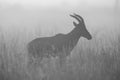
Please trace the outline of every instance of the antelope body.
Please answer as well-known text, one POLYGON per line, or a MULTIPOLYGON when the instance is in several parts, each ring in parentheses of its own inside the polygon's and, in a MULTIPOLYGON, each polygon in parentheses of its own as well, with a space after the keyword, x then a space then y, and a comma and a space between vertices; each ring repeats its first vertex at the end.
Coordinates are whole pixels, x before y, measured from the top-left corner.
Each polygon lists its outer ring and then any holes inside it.
POLYGON ((29 43, 28 43, 27 47, 28 51, 30 57, 39 58, 42 60, 45 57, 49 58, 50 56, 55 57, 57 56, 63 58, 61 57, 65 57, 69 55, 70 55, 70 53, 76 45, 80 37, 84 37, 88 39, 89 41, 92 37, 88 31, 87 31, 84 21, 82 17, 76 14, 72 14, 74 15, 69 15, 74 18, 78 21, 78 24, 74 22, 73 23, 75 27, 72 31, 67 34, 56 34, 56 35, 51 37, 47 37, 37 38, 33 40, 29 43))

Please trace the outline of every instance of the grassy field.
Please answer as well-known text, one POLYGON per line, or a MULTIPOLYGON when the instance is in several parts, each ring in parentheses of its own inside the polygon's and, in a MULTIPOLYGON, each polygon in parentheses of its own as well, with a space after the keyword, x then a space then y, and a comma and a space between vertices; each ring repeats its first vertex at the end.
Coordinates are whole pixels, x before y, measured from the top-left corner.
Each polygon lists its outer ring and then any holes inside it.
POLYGON ((119 80, 120 78, 119 73, 120 75, 120 31, 119 33, 120 25, 120 18, 119 11, 117 12, 113 12, 115 11, 107 9, 102 10, 98 10, 98 9, 94 10, 92 9, 88 11, 87 10, 83 11, 79 11, 75 10, 74 11, 83 16, 85 20, 86 26, 90 32, 93 37, 92 40, 89 41, 81 37, 77 45, 71 53, 71 55, 67 57, 66 64, 66 65, 59 69, 56 67, 58 63, 58 59, 56 58, 47 59, 47 58, 43 59, 42 63, 43 63, 42 68, 38 65, 31 65, 28 69, 28 58, 26 46, 30 41, 37 37, 42 36, 51 36, 57 33, 61 32, 66 33, 71 30, 72 24, 70 24, 73 20, 69 18, 64 16, 66 16, 65 12, 69 13, 67 11, 61 12, 62 11, 53 13, 48 11, 50 15, 48 15, 46 20, 46 13, 45 18, 43 18, 43 14, 42 12, 38 19, 39 12, 35 14, 35 12, 18 9, 0 9, 1 13, 0 14, 1 19, 0 20, 0 80, 119 80), (54 22, 55 20, 48 22, 52 19, 51 15, 55 17, 53 17, 53 19, 57 19, 56 17, 64 15, 63 18, 64 19, 58 18, 61 21, 54 22), (44 20, 40 20, 41 16, 44 20), (46 27, 41 27, 41 25, 46 26, 46 27), (54 26, 52 27, 48 27, 49 26, 54 26), (62 21, 63 20, 63 22, 59 22, 62 21), (54 15, 57 14, 59 15, 54 15))

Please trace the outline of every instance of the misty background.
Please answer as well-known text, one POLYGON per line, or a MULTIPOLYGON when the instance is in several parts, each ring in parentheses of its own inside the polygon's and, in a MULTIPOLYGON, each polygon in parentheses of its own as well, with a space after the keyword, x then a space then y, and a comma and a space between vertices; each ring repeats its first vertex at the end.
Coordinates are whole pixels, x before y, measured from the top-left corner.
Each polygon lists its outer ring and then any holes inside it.
POLYGON ((120 1, 118 0, 0 0, 0 80, 19 80, 17 79, 24 80, 79 80, 119 80, 120 68, 120 32, 119 33, 120 27, 120 1), (58 63, 56 58, 48 59, 51 62, 45 62, 45 64, 43 59, 43 63, 44 69, 39 66, 35 66, 29 69, 26 67, 28 59, 27 51, 26 47, 29 42, 38 37, 48 37, 53 36, 59 33, 65 33, 65 34, 69 32, 74 28, 73 23, 73 21, 77 21, 69 16, 69 15, 75 13, 76 13, 82 16, 85 22, 87 30, 90 32, 93 38, 89 41, 82 37, 80 39, 77 45, 73 51, 71 53, 71 57, 67 60, 66 67, 62 67, 64 68, 59 70, 56 67, 57 63, 58 63))
MULTIPOLYGON (((9 0, 0 0, 0 23, 1 27, 3 27, 6 32, 12 32, 14 33, 20 31, 27 30, 31 30, 34 32, 30 34, 36 34, 39 36, 43 36, 39 33, 40 32, 35 30, 41 30, 42 33, 46 35, 49 35, 49 33, 44 33, 50 31, 51 33, 54 32, 53 34, 60 33, 58 32, 64 33, 68 32, 73 29, 72 21, 75 19, 73 19, 68 15, 75 13, 76 13, 82 16, 85 20, 86 26, 91 30, 93 30, 95 28, 100 28, 104 23, 104 26, 108 27, 109 25, 116 24, 116 25, 119 24, 119 20, 118 19, 120 18, 119 13, 120 1, 118 0, 9 0), (13 30, 15 31, 12 31, 13 30)), ((115 27, 114 25, 113 27, 115 27)))
POLYGON ((75 20, 68 15, 75 13, 76 13, 80 15, 84 18, 85 22, 87 28, 94 37, 95 33, 96 35, 101 32, 105 32, 109 35, 112 35, 107 32, 108 30, 115 34, 115 33, 119 30, 115 28, 118 28, 120 24, 120 14, 119 16, 120 10, 120 1, 118 0, 9 0, 0 0, 0 30, 3 33, 5 40, 11 41, 9 39, 16 36, 17 38, 19 34, 22 35, 19 40, 25 40, 23 41, 28 42, 37 37, 50 36, 52 36, 58 33, 67 33, 71 31, 74 27, 72 22, 75 20), (23 35, 26 38, 24 39, 23 39, 23 35))

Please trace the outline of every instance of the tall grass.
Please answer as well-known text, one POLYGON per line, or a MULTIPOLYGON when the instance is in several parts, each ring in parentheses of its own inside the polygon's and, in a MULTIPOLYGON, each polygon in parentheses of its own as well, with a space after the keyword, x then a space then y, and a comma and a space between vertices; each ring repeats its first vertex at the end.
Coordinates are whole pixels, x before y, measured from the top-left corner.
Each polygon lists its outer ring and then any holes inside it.
MULTIPOLYGON (((120 72, 120 34, 113 34, 110 36, 106 36, 107 34, 103 36, 94 37, 91 41, 87 41, 86 39, 82 38, 80 40, 78 44, 75 48, 71 53, 71 56, 68 57, 66 63, 66 67, 64 67, 61 69, 57 69, 57 58, 45 59, 43 61, 42 69, 41 66, 37 65, 38 66, 31 65, 33 66, 29 68, 28 69, 27 64, 28 59, 26 46, 28 42, 24 40, 23 35, 22 37, 19 33, 17 36, 15 36, 8 40, 10 41, 5 40, 5 36, 3 32, 1 32, 0 35, 1 39, 0 37, 0 80, 42 80, 48 79, 49 80, 92 80, 119 80, 120 78, 119 76, 120 72)), ((100 34, 99 34, 97 35, 102 35, 100 34)))
MULTIPOLYGON (((21 31, 16 29, 18 31, 13 30, 11 31, 12 33, 11 34, 9 30, 5 31, 6 30, 0 30, 0 80, 120 80, 120 75, 119 77, 120 71, 120 33, 115 30, 118 30, 120 25, 117 25, 118 27, 118 29, 116 29, 112 26, 116 26, 116 24, 111 23, 111 24, 105 26, 113 28, 111 29, 113 30, 108 29, 102 30, 103 31, 94 35, 94 31, 92 30, 91 30, 93 38, 89 41, 81 37, 77 45, 71 53, 71 55, 67 57, 66 62, 66 63, 62 68, 58 68, 57 65, 59 64, 59 60, 56 56, 56 58, 51 57, 50 59, 44 58, 41 63, 43 64, 41 65, 37 65, 31 64, 29 68, 28 64, 28 60, 29 62, 28 55, 29 54, 27 51, 26 46, 28 42, 37 37, 39 36, 35 34, 34 35, 34 30, 32 30, 35 27, 31 27, 30 25, 31 30, 26 29, 22 29, 21 31)), ((57 32, 46 32, 46 34, 52 34, 52 35, 57 32)), ((40 36, 42 35, 41 31, 38 30, 38 34, 41 33, 40 36)), ((97 27, 101 26, 105 27, 104 26, 104 24, 102 24, 97 27)), ((99 23, 99 20, 98 22, 93 25, 95 25, 99 23)), ((40 28, 39 25, 36 29, 40 28)), ((90 25, 91 27, 91 24, 87 24, 90 25)), ((18 27, 17 24, 16 27, 18 27)))

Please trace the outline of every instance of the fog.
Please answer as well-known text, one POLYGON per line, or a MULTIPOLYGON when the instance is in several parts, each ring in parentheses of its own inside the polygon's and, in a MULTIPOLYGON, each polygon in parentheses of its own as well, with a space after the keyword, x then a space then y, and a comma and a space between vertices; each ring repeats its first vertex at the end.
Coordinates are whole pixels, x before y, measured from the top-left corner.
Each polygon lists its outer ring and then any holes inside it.
POLYGON ((21 4, 25 6, 29 6, 27 5, 32 6, 42 6, 46 7, 53 6, 60 6, 64 4, 72 5, 76 6, 74 5, 83 5, 83 3, 85 3, 89 5, 96 5, 100 6, 101 4, 101 6, 106 5, 113 5, 115 2, 115 0, 1 0, 0 2, 3 4, 7 4, 5 3, 12 5, 17 4, 21 4))
POLYGON ((118 74, 120 73, 119 65, 120 61, 120 46, 120 31, 119 33, 120 27, 120 1, 118 0, 0 0, 0 80, 1 78, 1 74, 5 79, 6 80, 15 80, 19 78, 20 76, 20 80, 43 80, 42 79, 46 80, 100 80, 119 80, 120 78, 118 74), (26 67, 28 59, 28 54, 26 47, 29 42, 38 37, 48 37, 53 36, 59 33, 67 34, 68 33, 74 28, 73 21, 77 22, 76 20, 69 16, 69 15, 75 13, 81 15, 83 18, 87 29, 90 33, 92 35, 93 39, 89 41, 86 39, 82 37, 79 41, 76 48, 70 53, 72 54, 73 53, 72 57, 69 57, 67 64, 66 62, 66 67, 65 67, 58 69, 56 66, 58 63, 56 58, 51 58, 47 60, 51 61, 45 64, 43 59, 43 69, 39 66, 35 66, 29 69, 27 68, 26 67), (50 77, 52 77, 48 79, 44 79, 45 76, 50 77), (25 75, 23 74, 27 75, 27 79, 25 75), (7 76, 8 79, 6 79, 7 76))
POLYGON ((40 28, 43 32, 46 32, 47 30, 51 30, 56 33, 63 32, 67 32, 71 30, 73 26, 72 23, 73 19, 69 15, 73 13, 77 13, 81 15, 85 19, 86 25, 89 25, 88 28, 92 29, 93 27, 95 28, 103 24, 104 25, 108 25, 109 27, 109 23, 116 24, 117 21, 119 23, 117 19, 119 19, 119 4, 115 4, 115 1, 117 0, 9 0, 0 0, 0 24, 4 29, 8 30, 10 30, 6 32, 13 32, 17 31, 16 29, 20 30, 26 28, 26 30, 27 30, 31 29, 32 31, 36 27, 40 28), (117 10, 116 9, 116 5, 118 5, 117 10), (11 31, 14 30, 16 31, 11 31))
POLYGON ((27 43, 37 37, 44 37, 56 35, 58 33, 63 33, 65 34, 69 32, 74 28, 73 23, 73 21, 77 21, 69 16, 69 15, 75 13, 76 13, 82 16, 85 22, 86 26, 86 27, 93 36, 101 34, 103 32, 108 34, 108 35, 112 35, 110 34, 109 34, 112 30, 112 34, 115 34, 118 32, 120 23, 120 12, 119 3, 120 1, 117 2, 117 0, 50 0, 52 1, 44 0, 29 0, 31 1, 25 0, 0 0, 0 32, 4 34, 5 40, 7 40, 8 41, 16 36, 21 35, 21 40, 24 35, 25 39, 24 39, 27 43), (45 4, 45 5, 42 4, 46 3, 45 4))

